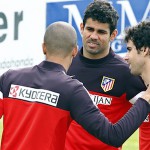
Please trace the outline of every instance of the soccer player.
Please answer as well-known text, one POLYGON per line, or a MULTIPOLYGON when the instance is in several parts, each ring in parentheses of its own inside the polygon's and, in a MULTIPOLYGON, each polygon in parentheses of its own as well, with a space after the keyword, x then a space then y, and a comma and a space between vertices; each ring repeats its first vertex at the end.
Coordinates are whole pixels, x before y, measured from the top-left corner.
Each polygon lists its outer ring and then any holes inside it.
POLYGON ((2 136, 1 150, 64 150, 65 140, 66 133, 72 119, 76 120, 80 124, 90 133, 108 144, 115 146, 120 146, 138 127, 144 120, 150 111, 150 88, 138 99, 136 103, 122 119, 115 124, 110 123, 93 103, 87 91, 79 81, 65 74, 77 52, 77 36, 74 28, 66 22, 55 22, 48 27, 45 33, 43 47, 43 51, 46 56, 46 60, 35 66, 28 68, 24 68, 16 70, 10 70, 3 74, 0 79, 0 117, 4 116, 4 128, 2 136))
MULTIPOLYGON (((136 99, 140 94, 140 92, 146 89, 140 77, 135 77, 131 74, 128 66, 126 62, 120 57, 114 53, 110 46, 111 41, 113 41, 118 33, 116 28, 118 19, 118 15, 116 11, 110 3, 105 1, 94 1, 88 5, 84 13, 83 22, 80 26, 81 30, 83 46, 75 58, 68 72, 69 75, 74 75, 76 79, 82 82, 89 92, 93 101, 104 115, 113 123, 117 122, 128 110, 131 106, 131 103, 134 103, 136 99)), ((117 148, 106 144, 98 140, 93 136, 83 129, 77 122, 73 121, 68 131, 66 141, 66 150, 120 150, 121 148, 117 148)))
MULTIPOLYGON (((141 22, 137 25, 126 29, 125 39, 124 39, 127 44, 127 53, 125 57, 125 58, 129 64, 131 72, 134 75, 140 75, 142 78, 146 86, 149 86, 149 81, 150 81, 148 77, 150 76, 150 20, 146 20, 146 21, 141 22)), ((141 126, 139 130, 140 139, 139 137, 140 147, 139 145, 140 150, 149 150, 150 148, 150 114, 149 114, 142 125, 141 126)))

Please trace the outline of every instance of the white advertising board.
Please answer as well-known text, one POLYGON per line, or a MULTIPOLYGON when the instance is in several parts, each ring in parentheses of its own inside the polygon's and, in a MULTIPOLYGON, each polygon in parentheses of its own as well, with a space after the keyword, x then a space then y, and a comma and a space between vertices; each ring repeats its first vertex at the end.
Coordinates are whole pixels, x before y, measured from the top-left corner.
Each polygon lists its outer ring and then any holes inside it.
POLYGON ((44 56, 42 52, 42 46, 43 38, 45 30, 45 2, 41 0, 29 0, 31 1, 23 0, 10 0, 12 1, 6 0, 1 0, 0 3, 0 74, 7 70, 11 68, 18 68, 31 66, 38 63, 42 60, 44 56))

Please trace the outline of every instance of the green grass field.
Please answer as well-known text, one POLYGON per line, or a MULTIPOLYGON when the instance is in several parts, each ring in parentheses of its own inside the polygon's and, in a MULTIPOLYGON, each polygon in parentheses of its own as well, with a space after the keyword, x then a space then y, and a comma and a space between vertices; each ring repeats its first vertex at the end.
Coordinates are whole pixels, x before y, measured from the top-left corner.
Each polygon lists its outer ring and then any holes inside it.
POLYGON ((123 150, 139 150, 139 146, 138 141, 139 143, 138 136, 138 130, 124 143, 123 148, 123 150))
MULTIPOLYGON (((138 130, 124 143, 123 148, 122 150, 138 150, 139 149, 138 146, 138 130)), ((1 139, 1 134, 2 130, 3 126, 2 128, 2 120, 0 120, 0 137, 1 139)))

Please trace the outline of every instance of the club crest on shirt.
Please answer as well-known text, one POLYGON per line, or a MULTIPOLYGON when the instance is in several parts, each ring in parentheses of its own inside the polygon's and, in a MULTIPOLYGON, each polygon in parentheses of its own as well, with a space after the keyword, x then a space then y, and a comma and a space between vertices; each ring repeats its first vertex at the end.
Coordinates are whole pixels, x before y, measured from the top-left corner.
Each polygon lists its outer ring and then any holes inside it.
POLYGON ((114 85, 115 79, 104 76, 103 77, 101 84, 102 89, 106 92, 111 90, 112 89, 114 85))

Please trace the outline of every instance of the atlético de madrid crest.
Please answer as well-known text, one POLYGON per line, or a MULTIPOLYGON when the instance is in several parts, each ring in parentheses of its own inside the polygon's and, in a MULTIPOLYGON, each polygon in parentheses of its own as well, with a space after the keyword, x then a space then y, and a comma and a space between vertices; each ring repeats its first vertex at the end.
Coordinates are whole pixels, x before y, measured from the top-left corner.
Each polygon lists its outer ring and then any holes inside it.
POLYGON ((115 79, 104 76, 103 77, 101 84, 102 89, 106 92, 111 90, 112 89, 114 85, 115 79))

